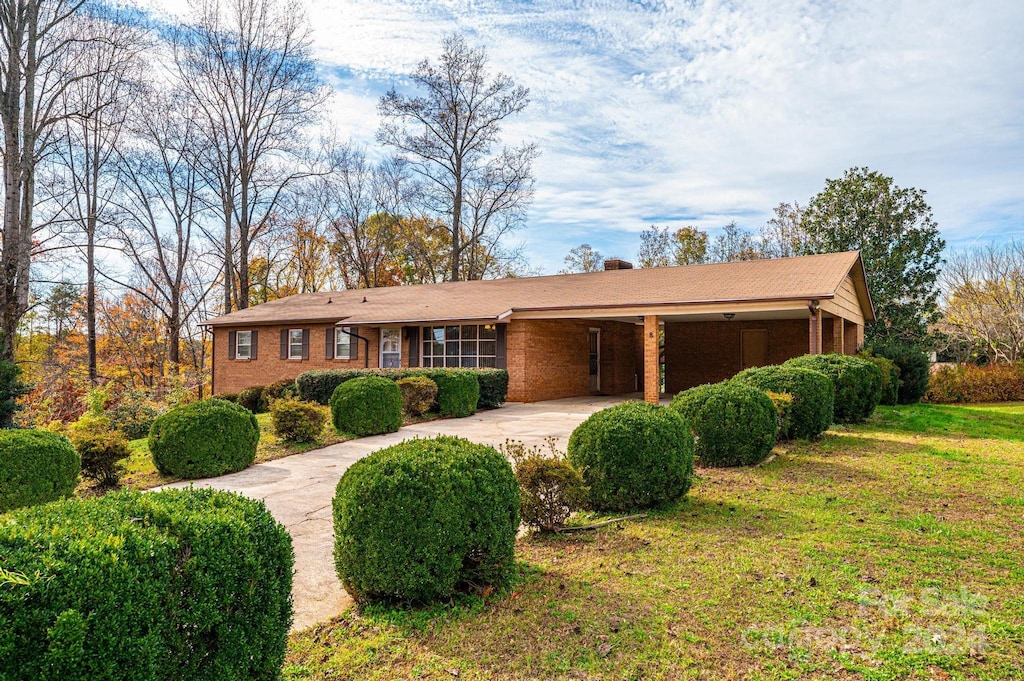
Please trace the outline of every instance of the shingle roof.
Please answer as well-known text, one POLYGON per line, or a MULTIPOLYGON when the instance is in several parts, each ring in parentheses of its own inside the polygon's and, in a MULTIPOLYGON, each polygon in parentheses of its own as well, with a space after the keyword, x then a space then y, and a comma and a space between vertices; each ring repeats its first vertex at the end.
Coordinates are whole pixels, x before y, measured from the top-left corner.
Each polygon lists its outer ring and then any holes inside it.
POLYGON ((830 299, 850 272, 861 263, 858 251, 788 258, 699 265, 618 270, 587 273, 338 291, 294 295, 207 320, 209 326, 276 324, 297 321, 373 324, 430 321, 498 319, 516 311, 693 304, 729 302, 830 299))

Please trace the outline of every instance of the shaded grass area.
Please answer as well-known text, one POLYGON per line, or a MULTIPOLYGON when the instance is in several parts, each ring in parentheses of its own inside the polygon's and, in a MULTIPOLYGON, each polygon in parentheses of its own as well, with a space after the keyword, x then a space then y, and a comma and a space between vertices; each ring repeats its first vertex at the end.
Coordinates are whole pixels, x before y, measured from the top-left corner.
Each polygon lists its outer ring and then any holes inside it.
MULTIPOLYGON (((256 415, 261 434, 256 453, 255 463, 267 462, 351 439, 351 436, 337 434, 329 423, 325 427, 318 442, 306 443, 287 443, 280 440, 274 433, 269 412, 256 415)), ((124 470, 121 481, 122 486, 138 489, 146 489, 178 481, 177 477, 160 475, 153 463, 147 440, 143 438, 129 442, 130 457, 123 462, 124 470)), ((79 493, 88 494, 91 488, 88 482, 80 484, 79 493)))
POLYGON ((1024 453, 1024 405, 918 406, 881 409, 866 425, 832 431, 819 442, 782 445, 770 465, 741 469, 704 469, 688 498, 647 518, 588 534, 553 538, 523 537, 516 548, 521 569, 513 586, 488 598, 472 597, 431 609, 365 608, 292 636, 285 679, 534 679, 1015 679, 1024 655, 1024 453))

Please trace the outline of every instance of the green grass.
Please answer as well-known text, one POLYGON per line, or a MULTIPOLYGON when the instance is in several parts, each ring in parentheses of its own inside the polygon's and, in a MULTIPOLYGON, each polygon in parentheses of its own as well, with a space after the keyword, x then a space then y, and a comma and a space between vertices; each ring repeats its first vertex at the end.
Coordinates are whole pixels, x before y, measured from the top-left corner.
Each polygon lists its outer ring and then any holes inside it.
MULTIPOLYGON (((266 462, 344 441, 354 437, 337 434, 329 424, 326 425, 319 441, 311 443, 288 443, 280 441, 274 433, 270 413, 255 415, 261 431, 260 439, 257 449, 255 463, 266 462)), ((130 457, 123 462, 122 486, 145 489, 177 481, 177 477, 161 475, 154 466, 146 438, 131 441, 129 445, 130 457)), ((85 495, 95 493, 90 482, 82 482, 77 493, 85 495)))
POLYGON ((817 443, 786 443, 769 465, 739 469, 701 469, 699 481, 686 499, 645 519, 586 534, 553 538, 523 537, 516 546, 520 569, 513 587, 487 598, 472 597, 430 609, 354 608, 335 620, 292 636, 284 679, 664 679, 1016 679, 1024 648, 1024 405, 918 406, 881 409, 868 424, 832 431, 817 443))

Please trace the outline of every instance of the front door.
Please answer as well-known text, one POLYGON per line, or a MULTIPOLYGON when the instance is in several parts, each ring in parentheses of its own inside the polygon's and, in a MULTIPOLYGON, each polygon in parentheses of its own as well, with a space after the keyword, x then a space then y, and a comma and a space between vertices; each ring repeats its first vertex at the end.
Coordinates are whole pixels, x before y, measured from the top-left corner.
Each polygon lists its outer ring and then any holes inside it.
POLYGON ((766 366, 768 363, 768 333, 767 329, 747 329, 741 331, 741 357, 743 369, 754 367, 766 366))
POLYGON ((589 329, 589 384, 591 392, 600 392, 600 329, 589 329))
POLYGON ((380 368, 401 368, 401 327, 393 328, 381 328, 380 351, 380 368))

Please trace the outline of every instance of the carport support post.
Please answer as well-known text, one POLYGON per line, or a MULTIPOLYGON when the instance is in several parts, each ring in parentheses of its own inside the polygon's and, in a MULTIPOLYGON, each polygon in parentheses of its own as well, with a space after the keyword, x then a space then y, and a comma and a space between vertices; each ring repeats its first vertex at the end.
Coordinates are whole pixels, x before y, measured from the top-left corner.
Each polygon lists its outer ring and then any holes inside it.
POLYGON ((844 320, 840 317, 835 316, 832 318, 833 328, 832 336, 833 340, 833 347, 832 352, 845 355, 844 320))
POLYGON ((809 354, 813 355, 822 353, 822 318, 821 311, 813 306, 809 306, 809 354))
POLYGON ((647 403, 658 404, 660 395, 659 336, 659 317, 655 315, 644 315, 644 322, 644 398, 647 403))

